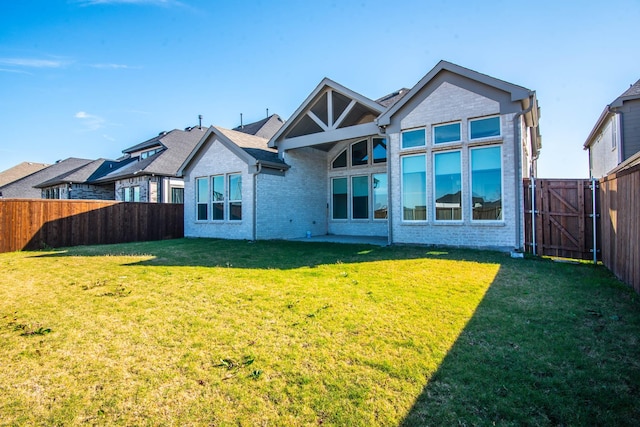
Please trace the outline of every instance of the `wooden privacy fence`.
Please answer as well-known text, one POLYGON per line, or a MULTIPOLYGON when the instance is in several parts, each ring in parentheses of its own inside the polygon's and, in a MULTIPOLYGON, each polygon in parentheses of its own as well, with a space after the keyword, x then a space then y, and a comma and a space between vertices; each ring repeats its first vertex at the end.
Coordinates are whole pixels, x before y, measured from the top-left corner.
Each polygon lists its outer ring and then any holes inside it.
POLYGON ((19 250, 35 250, 50 247, 64 247, 80 245, 105 244, 178 238, 184 236, 183 205, 178 204, 125 203, 109 201, 75 200, 6 199, 0 201, 0 253, 19 250))
POLYGON ((595 181, 583 179, 524 179, 525 219, 525 242, 527 251, 538 255, 580 259, 597 259, 598 254, 597 215, 598 209, 597 202, 598 198, 592 187, 595 181))
POLYGON ((640 163, 629 168, 610 175, 600 180, 600 198, 602 263, 621 280, 635 288, 636 292, 640 293, 640 163))

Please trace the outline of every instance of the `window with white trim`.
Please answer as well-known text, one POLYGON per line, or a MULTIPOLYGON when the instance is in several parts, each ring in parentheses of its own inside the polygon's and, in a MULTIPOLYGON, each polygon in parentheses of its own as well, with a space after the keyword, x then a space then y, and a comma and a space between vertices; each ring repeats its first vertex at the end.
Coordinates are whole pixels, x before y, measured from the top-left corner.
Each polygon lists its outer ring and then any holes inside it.
POLYGON ((462 220, 462 199, 461 166, 461 151, 449 151, 434 153, 434 175, 435 221, 457 221, 462 220))
POLYGON ((196 178, 195 182, 196 192, 196 219, 199 221, 206 221, 208 218, 208 178, 196 178))
POLYGON ((229 213, 229 217, 228 215, 230 221, 238 221, 242 219, 242 178, 241 174, 229 174, 228 177, 228 195, 229 201, 228 205, 229 213))
POLYGON ((471 196, 472 200, 472 220, 486 221, 489 220, 502 220, 502 167, 501 146, 489 146, 491 147, 474 148, 470 150, 471 186, 472 192, 471 196))
POLYGON ((372 177, 373 213, 374 220, 379 219, 387 220, 388 216, 388 188, 387 173, 380 173, 378 174, 373 174, 372 177))
POLYGON ((369 219, 369 177, 365 175, 363 176, 352 176, 351 181, 352 195, 351 199, 352 213, 352 219, 369 219))
POLYGON ((425 129, 418 129, 405 131, 401 133, 402 143, 402 148, 405 149, 409 148, 425 146, 426 144, 426 136, 425 129))
POLYGON ((224 213, 225 209, 224 205, 225 199, 225 183, 224 175, 217 175, 211 177, 211 183, 212 191, 211 189, 212 211, 212 220, 224 220, 224 213))
POLYGON ((426 210, 426 156, 422 153, 421 155, 405 156, 401 157, 402 177, 402 191, 403 221, 424 221, 427 219, 426 210))
POLYGON ((461 141, 461 122, 452 123, 437 125, 433 125, 433 143, 436 144, 452 143, 461 141))
POLYGON ((340 178, 332 178, 332 219, 347 219, 348 215, 348 191, 347 187, 348 185, 347 178, 342 177, 340 178))
POLYGON ((501 129, 500 116, 491 116, 493 117, 488 117, 469 120, 469 139, 472 140, 494 137, 499 137, 501 134, 501 129))

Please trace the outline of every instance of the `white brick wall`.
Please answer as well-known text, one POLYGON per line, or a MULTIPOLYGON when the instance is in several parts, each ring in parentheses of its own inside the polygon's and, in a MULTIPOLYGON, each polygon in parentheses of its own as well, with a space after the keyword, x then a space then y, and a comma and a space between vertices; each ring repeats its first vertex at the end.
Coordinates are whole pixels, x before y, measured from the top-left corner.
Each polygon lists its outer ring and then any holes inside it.
MULTIPOLYGON (((215 139, 209 147, 193 165, 184 178, 185 184, 185 206, 184 216, 186 237, 205 237, 246 240, 253 240, 253 221, 254 175, 249 173, 248 165, 215 139), (209 178, 216 174, 242 173, 242 221, 228 221, 225 211, 225 221, 221 222, 205 221, 196 221, 195 179, 201 177, 209 178)), ((208 210, 211 217, 211 205, 209 204, 208 210)), ((209 193, 211 189, 209 180, 209 193)))
MULTIPOLYGON (((519 212, 514 206, 521 201, 520 168, 517 161, 514 145, 514 129, 513 122, 514 114, 501 115, 502 137, 480 142, 469 143, 468 138, 468 119, 499 113, 499 103, 493 100, 445 82, 400 121, 402 129, 426 127, 427 147, 400 151, 400 133, 389 134, 389 153, 391 172, 390 176, 392 199, 391 203, 392 215, 392 243, 409 243, 474 247, 491 247, 510 250, 519 244, 516 235, 517 226, 522 224, 519 212), (470 148, 486 144, 499 145, 502 150, 503 192, 502 190, 503 221, 471 221, 470 174, 470 148), (434 222, 433 153, 443 149, 461 150, 461 162, 463 205, 463 222, 455 223, 434 222), (428 221, 421 223, 407 223, 402 220, 401 174, 400 155, 410 153, 427 153, 427 195, 428 221), (461 131, 462 143, 433 148, 431 126, 436 124, 461 120, 461 131)), ((521 239, 524 232, 520 232, 521 239)))
POLYGON ((258 207, 257 224, 258 239, 272 239, 303 238, 308 230, 314 235, 323 235, 327 233, 327 201, 326 197, 327 189, 326 168, 327 156, 325 152, 310 148, 302 148, 285 152, 285 161, 290 167, 284 177, 264 174, 258 175, 257 180, 258 207))

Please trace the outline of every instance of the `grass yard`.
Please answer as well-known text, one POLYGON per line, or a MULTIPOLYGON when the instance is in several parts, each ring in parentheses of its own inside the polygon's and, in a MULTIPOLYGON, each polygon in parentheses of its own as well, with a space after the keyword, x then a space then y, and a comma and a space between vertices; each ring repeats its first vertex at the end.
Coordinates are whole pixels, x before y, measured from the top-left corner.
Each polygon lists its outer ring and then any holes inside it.
POLYGON ((636 425, 640 419, 640 299, 602 267, 537 259, 514 260, 501 253, 410 247, 382 247, 299 242, 239 242, 201 239, 72 248, 64 251, 0 253, 0 425, 255 425, 407 426, 430 425, 636 425))

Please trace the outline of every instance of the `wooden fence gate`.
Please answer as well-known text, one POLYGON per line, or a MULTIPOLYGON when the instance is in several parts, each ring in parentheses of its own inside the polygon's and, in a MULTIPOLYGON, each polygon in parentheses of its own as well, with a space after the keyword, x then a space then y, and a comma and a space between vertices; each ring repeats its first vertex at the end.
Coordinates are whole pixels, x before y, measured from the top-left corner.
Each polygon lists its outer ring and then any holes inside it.
POLYGON ((597 232, 599 228, 597 186, 599 181, 584 179, 524 179, 525 220, 525 247, 527 252, 542 256, 550 256, 579 259, 591 259, 596 260, 600 258, 598 249, 600 244, 597 232))

